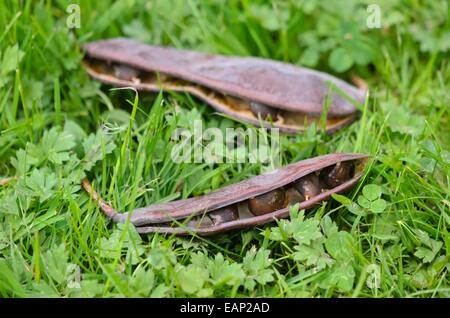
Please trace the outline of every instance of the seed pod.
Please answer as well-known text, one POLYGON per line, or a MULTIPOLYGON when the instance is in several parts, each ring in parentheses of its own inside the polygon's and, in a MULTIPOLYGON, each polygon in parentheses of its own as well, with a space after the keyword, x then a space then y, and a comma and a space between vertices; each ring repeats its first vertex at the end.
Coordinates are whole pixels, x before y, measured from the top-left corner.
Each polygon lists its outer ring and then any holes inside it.
POLYGON ((83 186, 98 203, 102 211, 110 218, 117 222, 125 222, 129 219, 139 233, 150 233, 155 232, 185 235, 195 233, 201 235, 208 235, 225 232, 229 230, 263 225, 277 219, 289 217, 289 206, 299 202, 299 209, 308 209, 329 198, 334 193, 340 193, 353 187, 358 181, 367 160, 367 156, 358 154, 331 154, 297 162, 268 173, 253 177, 235 184, 227 186, 205 195, 166 203, 156 204, 146 207, 135 209, 130 217, 127 213, 119 213, 105 203, 97 193, 93 190, 86 178, 83 182, 83 186), (337 187, 330 188, 321 178, 327 176, 328 167, 335 167, 337 163, 354 168, 347 170, 350 174, 345 174, 345 179, 339 179, 340 183, 337 187), (187 224, 186 226, 176 226, 176 224, 187 224), (184 220, 193 220, 190 224, 184 220))
POLYGON ((255 197, 248 200, 249 209, 253 215, 261 215, 265 214, 284 208, 286 205, 286 199, 284 190, 280 189, 277 189, 255 197))
POLYGON ((322 114, 325 101, 330 101, 327 116, 326 131, 332 132, 352 123, 360 115, 354 103, 364 104, 366 92, 355 87, 333 76, 317 71, 277 61, 253 57, 210 55, 203 53, 166 47, 146 45, 129 39, 120 38, 89 43, 81 47, 85 53, 84 65, 87 71, 93 78, 118 87, 130 86, 142 91, 159 92, 161 88, 177 92, 187 92, 206 102, 218 111, 236 119, 260 126, 261 122, 258 116, 259 112, 263 120, 262 125, 267 128, 277 127, 283 132, 294 134, 305 130, 310 123, 318 123, 322 114), (124 65, 139 70, 139 78, 134 78, 127 73, 124 76, 121 70, 117 76, 112 65, 124 65), (272 123, 266 120, 268 113, 272 118, 272 123), (334 90, 330 90, 330 84, 338 88, 334 90))

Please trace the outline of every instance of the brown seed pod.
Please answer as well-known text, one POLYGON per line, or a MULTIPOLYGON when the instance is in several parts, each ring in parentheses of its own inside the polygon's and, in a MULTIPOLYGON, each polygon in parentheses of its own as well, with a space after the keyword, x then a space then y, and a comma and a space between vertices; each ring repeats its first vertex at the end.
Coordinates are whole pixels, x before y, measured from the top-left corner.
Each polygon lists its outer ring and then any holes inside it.
POLYGON ((87 179, 83 180, 83 186, 98 203, 102 211, 109 217, 117 222, 125 222, 129 217, 131 222, 140 233, 150 233, 155 232, 185 235, 190 234, 209 235, 225 232, 229 230, 263 225, 276 219, 289 217, 289 206, 299 202, 299 209, 308 209, 329 198, 334 193, 340 193, 352 188, 359 180, 367 160, 367 156, 360 154, 331 154, 305 160, 285 166, 269 173, 259 175, 204 195, 166 203, 156 204, 146 207, 135 209, 130 217, 127 213, 119 213, 103 201, 99 195, 92 189, 91 185, 87 179), (336 166, 337 162, 346 165, 350 162, 354 168, 338 186, 330 188, 321 178, 326 175, 322 172, 329 167, 336 166), (185 219, 197 221, 184 226, 176 226, 172 224, 185 224, 185 219), (317 182, 320 188, 317 191, 317 182), (299 188, 298 192, 293 188, 299 188), (202 217, 205 221, 199 221, 202 217))
POLYGON ((285 193, 283 189, 277 189, 249 199, 248 202, 249 209, 253 215, 261 215, 265 214, 284 208, 286 205, 286 198, 285 193))
POLYGON ((326 101, 330 101, 327 116, 326 131, 332 132, 352 123, 359 115, 356 105, 364 104, 366 92, 330 75, 317 71, 277 61, 253 57, 210 55, 194 51, 148 45, 129 39, 120 38, 89 43, 82 47, 85 54, 84 65, 88 73, 95 79, 111 85, 121 87, 130 86, 142 91, 159 92, 161 88, 177 92, 187 92, 206 102, 218 111, 232 117, 259 126, 261 123, 257 113, 262 114, 263 126, 267 128, 275 127, 286 133, 297 133, 305 130, 310 123, 318 123, 326 101), (139 71, 138 78, 119 72, 121 76, 117 76, 113 66, 119 64, 134 68, 139 71), (272 123, 265 120, 267 112, 272 115, 272 123), (278 121, 274 117, 284 119, 278 121), (268 111, 265 107, 272 108, 268 111))

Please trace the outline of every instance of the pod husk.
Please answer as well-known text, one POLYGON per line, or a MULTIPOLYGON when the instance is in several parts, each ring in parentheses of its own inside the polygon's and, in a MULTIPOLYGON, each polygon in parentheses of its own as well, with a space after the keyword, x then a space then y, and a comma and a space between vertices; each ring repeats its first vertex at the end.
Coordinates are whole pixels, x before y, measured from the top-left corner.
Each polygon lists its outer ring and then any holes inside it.
POLYGON ((218 111, 232 117, 259 126, 262 121, 249 110, 248 103, 254 101, 280 110, 280 120, 273 122, 263 120, 262 125, 267 128, 276 127, 287 133, 297 133, 304 130, 313 120, 317 122, 323 112, 323 106, 330 92, 330 82, 346 95, 346 98, 335 92, 331 92, 329 108, 327 112, 327 131, 332 132, 348 125, 358 118, 359 113, 354 104, 363 104, 367 93, 335 77, 325 73, 277 61, 253 57, 245 57, 213 55, 187 50, 147 45, 130 39, 118 38, 89 43, 81 47, 86 54, 84 64, 88 73, 95 79, 111 85, 120 87, 131 86, 139 90, 156 92, 162 89, 189 93, 206 102, 218 111), (144 73, 161 74, 150 80, 131 81, 120 79, 114 75, 113 68, 116 64, 130 66, 144 73))
POLYGON ((331 154, 305 160, 285 166, 272 172, 253 177, 235 184, 224 187, 205 195, 166 203, 156 204, 147 207, 135 209, 130 213, 117 213, 112 207, 105 203, 93 189, 87 179, 83 180, 83 185, 87 192, 92 194, 93 199, 97 201, 102 211, 110 218, 116 222, 124 222, 129 218, 131 223, 135 225, 138 232, 143 233, 157 232, 184 235, 195 233, 199 235, 210 235, 225 232, 229 230, 263 225, 276 219, 289 217, 289 207, 265 214, 231 221, 207 227, 189 228, 183 225, 183 220, 202 215, 214 210, 244 201, 248 199, 287 185, 307 175, 344 161, 357 161, 358 165, 353 177, 336 187, 325 191, 299 204, 299 209, 307 209, 313 207, 317 204, 330 198, 331 194, 345 192, 354 186, 360 178, 367 159, 367 155, 361 154, 331 154), (180 225, 179 227, 161 226, 160 223, 174 222, 180 225))

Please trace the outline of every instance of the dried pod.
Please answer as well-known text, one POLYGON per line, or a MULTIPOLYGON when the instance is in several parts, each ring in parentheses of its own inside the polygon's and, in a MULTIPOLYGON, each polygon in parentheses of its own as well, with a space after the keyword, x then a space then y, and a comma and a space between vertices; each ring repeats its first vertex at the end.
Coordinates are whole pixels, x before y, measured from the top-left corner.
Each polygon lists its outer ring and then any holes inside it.
POLYGON ((262 124, 266 128, 276 127, 286 133, 297 133, 306 129, 305 125, 318 122, 323 112, 325 101, 330 102, 327 114, 326 131, 331 132, 350 124, 358 117, 358 111, 354 104, 363 104, 367 93, 329 74, 276 61, 254 57, 244 57, 213 55, 197 52, 172 48, 146 45, 130 39, 119 38, 89 43, 82 48, 85 53, 84 65, 91 76, 99 81, 119 87, 130 86, 143 91, 159 92, 161 88, 178 92, 187 92, 206 102, 218 111, 231 117, 257 125, 261 124, 257 114, 261 114, 262 124), (123 65, 138 71, 137 79, 129 69, 118 69, 112 65, 123 65), (268 115, 272 118, 272 122, 266 120, 268 115))
MULTIPOLYGON (((299 202, 299 209, 308 209, 329 198, 331 194, 346 191, 356 184, 360 177, 368 156, 360 154, 331 154, 302 161, 285 166, 269 173, 256 176, 235 184, 227 186, 205 195, 166 203, 157 204, 133 210, 130 217, 131 223, 135 225, 138 232, 143 233, 159 232, 184 235, 189 234, 210 235, 236 229, 262 225, 280 218, 285 218, 289 216, 289 206, 299 202), (326 181, 328 177, 324 172, 338 164, 349 167, 345 180, 341 178, 338 186, 330 188, 326 181), (318 185, 320 189, 311 190, 310 184, 318 185), (305 194, 305 183, 311 196, 305 194)), ((93 189, 86 178, 82 185, 98 203, 101 209, 107 216, 117 222, 126 222, 129 213, 119 213, 103 201, 93 189)))

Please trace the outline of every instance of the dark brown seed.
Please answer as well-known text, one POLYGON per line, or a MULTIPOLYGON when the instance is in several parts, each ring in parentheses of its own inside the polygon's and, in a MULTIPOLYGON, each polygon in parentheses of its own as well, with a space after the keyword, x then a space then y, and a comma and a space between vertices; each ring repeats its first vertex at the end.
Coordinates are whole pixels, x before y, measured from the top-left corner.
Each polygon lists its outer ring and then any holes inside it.
POLYGON ((116 64, 118 65, 114 65, 114 75, 118 78, 123 80, 130 81, 136 80, 139 76, 140 72, 136 69, 132 67, 126 65, 120 64, 116 64))
POLYGON ((304 196, 295 189, 292 187, 290 187, 285 190, 287 201, 290 205, 292 205, 305 201, 305 200, 304 196))
POLYGON ((250 108, 253 114, 257 117, 260 115, 262 119, 268 119, 269 115, 271 117, 273 121, 276 121, 278 117, 278 113, 277 109, 273 108, 257 102, 251 101, 250 104, 250 108))
POLYGON ((277 189, 261 195, 248 200, 248 206, 250 211, 255 215, 261 215, 275 211, 284 208, 286 205, 286 199, 284 191, 281 189, 277 189))
POLYGON ((254 216, 250 210, 249 211, 249 207, 248 200, 243 200, 245 201, 238 202, 237 207, 238 205, 238 209, 239 219, 244 219, 253 218, 254 216))
POLYGON ((208 215, 209 217, 215 225, 235 220, 239 217, 238 212, 237 205, 233 205, 225 207, 209 212, 208 215))
POLYGON ((354 172, 354 166, 353 162, 347 161, 343 162, 339 162, 335 165, 326 168, 321 171, 320 177, 329 188, 334 188, 340 185, 346 181, 350 179, 354 172))
POLYGON ((305 176, 294 182, 294 187, 304 196, 306 200, 309 200, 310 198, 320 194, 321 190, 320 181, 318 177, 314 174, 310 174, 306 176, 305 176))

